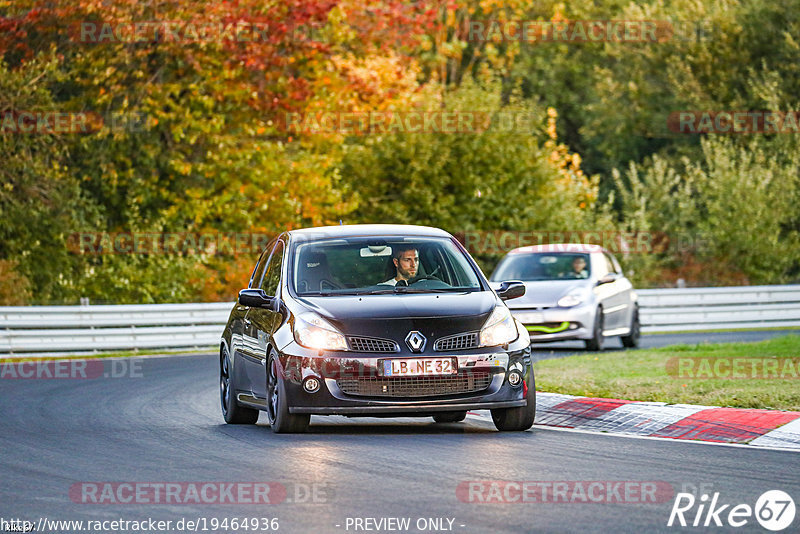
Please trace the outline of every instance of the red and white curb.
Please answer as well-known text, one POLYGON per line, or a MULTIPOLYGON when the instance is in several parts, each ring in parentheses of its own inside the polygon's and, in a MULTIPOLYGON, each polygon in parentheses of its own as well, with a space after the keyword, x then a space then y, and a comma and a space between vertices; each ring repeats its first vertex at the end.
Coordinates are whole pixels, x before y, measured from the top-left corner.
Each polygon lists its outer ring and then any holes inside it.
MULTIPOLYGON (((656 402, 639 402, 626 400, 584 397, 551 393, 537 392, 536 424, 587 431, 721 443, 747 444, 760 447, 800 449, 800 411, 781 411, 758 409, 745 409, 656 402)), ((487 411, 484 415, 470 412, 472 416, 481 418, 490 417, 487 411)))

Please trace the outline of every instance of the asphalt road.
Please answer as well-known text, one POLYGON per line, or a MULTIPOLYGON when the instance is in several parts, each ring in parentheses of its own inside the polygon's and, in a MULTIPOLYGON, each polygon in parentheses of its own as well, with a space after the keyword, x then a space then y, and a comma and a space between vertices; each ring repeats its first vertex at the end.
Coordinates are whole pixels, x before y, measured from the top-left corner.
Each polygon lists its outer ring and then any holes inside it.
MULTIPOLYGON (((301 533, 446 531, 416 529, 419 518, 448 518, 454 521, 450 531, 468 533, 515 532, 653 532, 678 530, 666 527, 676 491, 702 487, 709 493, 719 492, 718 504, 754 504, 761 493, 775 488, 787 492, 800 504, 800 473, 797 453, 570 432, 538 427, 523 433, 499 433, 481 420, 436 426, 430 419, 357 419, 314 417, 308 435, 273 435, 263 420, 256 426, 225 426, 218 407, 217 370, 214 354, 133 360, 121 378, 0 380, 0 474, 0 516, 5 520, 130 520, 205 520, 210 533, 211 521, 227 518, 278 518, 279 532, 301 533), (279 504, 98 504, 82 502, 79 485, 88 482, 168 483, 177 482, 277 482, 287 489, 287 498, 279 504), (468 481, 530 481, 555 482, 626 481, 666 483, 670 493, 645 504, 562 502, 473 503, 456 489, 468 481), (356 531, 355 518, 411 518, 409 530, 365 530, 371 523, 356 531), (308 497, 310 488, 317 488, 316 501, 308 497)), ((713 531, 763 531, 752 516, 743 528, 717 528, 713 531)), ((796 519, 787 532, 798 532, 800 510, 796 519)), ((697 510, 697 504, 685 517, 691 523, 697 510)), ((50 528, 49 533, 75 530, 50 528)), ((105 531, 127 531, 109 526, 105 531)))

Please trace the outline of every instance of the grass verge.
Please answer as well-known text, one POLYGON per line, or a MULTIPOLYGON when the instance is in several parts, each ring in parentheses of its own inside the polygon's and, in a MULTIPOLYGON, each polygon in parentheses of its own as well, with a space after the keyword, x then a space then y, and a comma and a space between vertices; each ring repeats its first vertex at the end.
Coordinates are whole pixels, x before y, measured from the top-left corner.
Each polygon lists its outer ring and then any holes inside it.
POLYGON ((535 364, 537 389, 543 391, 583 396, 748 408, 757 408, 783 410, 800 410, 800 336, 794 334, 759 342, 685 345, 630 351, 588 354, 539 361, 535 364))

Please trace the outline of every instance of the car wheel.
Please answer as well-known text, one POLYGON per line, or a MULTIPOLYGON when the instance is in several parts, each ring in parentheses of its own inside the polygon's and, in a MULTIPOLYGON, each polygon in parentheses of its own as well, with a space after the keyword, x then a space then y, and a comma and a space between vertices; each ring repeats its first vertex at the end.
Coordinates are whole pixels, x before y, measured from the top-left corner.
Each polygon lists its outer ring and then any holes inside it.
POLYGON ((604 342, 603 329, 603 318, 602 307, 598 307, 596 311, 592 338, 585 341, 586 348, 591 351, 598 351, 602 350, 604 342))
POLYGON ((639 345, 641 333, 641 328, 639 316, 639 309, 637 305, 634 309, 633 314, 630 333, 626 336, 621 336, 621 340, 624 347, 633 348, 638 347, 639 345))
POLYGON ((306 430, 310 421, 310 414, 293 414, 289 413, 288 401, 285 390, 284 380, 280 376, 277 354, 271 350, 267 365, 267 414, 272 431, 276 433, 300 433, 306 430))
POLYGON ((443 412, 433 415, 433 418, 436 423, 450 423, 463 421, 466 417, 467 413, 466 411, 457 411, 453 412, 443 412))
POLYGON ((231 374, 231 368, 230 359, 227 348, 223 347, 221 351, 220 360, 220 397, 222 413, 225 421, 229 424, 256 424, 260 412, 256 409, 247 408, 239 405, 235 398, 235 388, 231 374))
POLYGON ((536 407, 536 399, 535 382, 531 373, 531 382, 528 386, 527 397, 527 402, 525 406, 514 408, 495 409, 491 411, 492 418, 496 428, 500 431, 524 431, 530 428, 534 423, 536 407))

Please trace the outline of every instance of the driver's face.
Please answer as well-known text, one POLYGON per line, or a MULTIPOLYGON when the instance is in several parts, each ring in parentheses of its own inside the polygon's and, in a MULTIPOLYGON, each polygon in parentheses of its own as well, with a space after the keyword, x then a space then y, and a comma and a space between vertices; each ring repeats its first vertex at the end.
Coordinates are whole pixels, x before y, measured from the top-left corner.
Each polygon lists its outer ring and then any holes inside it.
POLYGON ((397 271, 398 277, 407 280, 414 277, 417 272, 419 263, 418 252, 412 249, 402 252, 399 258, 395 258, 394 261, 397 271))
POLYGON ((586 266, 586 262, 583 258, 579 257, 578 257, 573 260, 573 268, 576 273, 579 273, 584 270, 585 266, 586 266))

